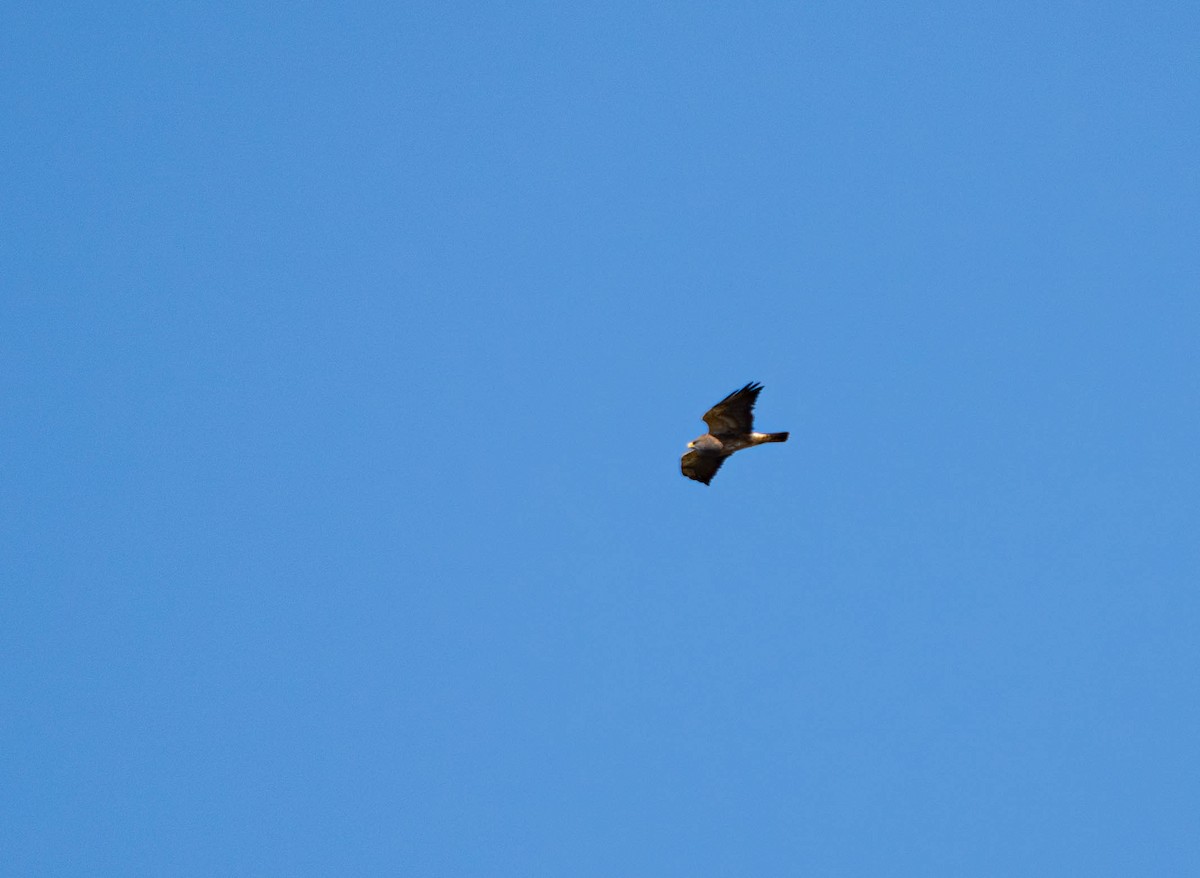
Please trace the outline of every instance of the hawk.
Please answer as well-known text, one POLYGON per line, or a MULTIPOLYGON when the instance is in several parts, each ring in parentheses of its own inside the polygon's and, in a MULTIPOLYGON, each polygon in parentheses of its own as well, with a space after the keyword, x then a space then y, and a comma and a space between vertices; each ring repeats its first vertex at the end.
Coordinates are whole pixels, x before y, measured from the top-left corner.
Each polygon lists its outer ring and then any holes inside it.
POLYGON ((681 471, 686 477, 708 485, 727 457, 737 451, 760 444, 787 441, 789 432, 759 433, 753 431, 753 407, 762 388, 761 384, 752 382, 732 393, 711 408, 703 417, 710 431, 687 444, 689 451, 681 458, 681 471))

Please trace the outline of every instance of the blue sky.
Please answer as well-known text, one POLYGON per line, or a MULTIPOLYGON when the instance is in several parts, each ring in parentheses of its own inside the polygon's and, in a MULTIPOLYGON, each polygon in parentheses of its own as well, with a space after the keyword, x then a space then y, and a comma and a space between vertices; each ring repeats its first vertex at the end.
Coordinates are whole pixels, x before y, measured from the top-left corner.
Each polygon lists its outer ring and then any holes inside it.
POLYGON ((1192 3, 345 4, 27 4, 3 12, 0 151, 3 543, 0 602, 0 872, 16 876, 1194 875, 1200 868, 1200 538, 1200 172, 1200 10, 1192 3), (708 488, 681 478, 677 461, 709 405, 750 380, 764 382, 758 424, 792 439, 733 459, 708 488))

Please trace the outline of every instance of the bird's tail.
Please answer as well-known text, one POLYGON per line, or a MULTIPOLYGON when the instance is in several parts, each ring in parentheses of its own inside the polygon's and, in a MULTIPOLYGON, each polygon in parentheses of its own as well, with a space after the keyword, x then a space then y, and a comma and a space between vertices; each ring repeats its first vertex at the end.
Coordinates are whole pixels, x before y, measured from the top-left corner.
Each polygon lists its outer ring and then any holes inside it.
POLYGON ((764 443, 779 442, 786 442, 789 436, 789 432, 779 432, 777 433, 773 433, 759 434, 760 442, 764 443))

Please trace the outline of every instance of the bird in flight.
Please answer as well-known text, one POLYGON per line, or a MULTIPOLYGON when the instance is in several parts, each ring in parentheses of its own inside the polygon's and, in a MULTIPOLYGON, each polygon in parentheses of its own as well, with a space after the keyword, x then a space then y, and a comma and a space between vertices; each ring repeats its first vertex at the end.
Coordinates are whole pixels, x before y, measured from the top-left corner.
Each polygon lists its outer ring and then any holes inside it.
POLYGON ((681 458, 681 471, 686 477, 708 485, 717 471, 728 457, 737 451, 761 444, 787 441, 789 432, 759 433, 753 431, 753 407, 762 388, 762 384, 750 383, 726 397, 710 409, 703 417, 708 427, 707 433, 688 443, 688 452, 681 458))

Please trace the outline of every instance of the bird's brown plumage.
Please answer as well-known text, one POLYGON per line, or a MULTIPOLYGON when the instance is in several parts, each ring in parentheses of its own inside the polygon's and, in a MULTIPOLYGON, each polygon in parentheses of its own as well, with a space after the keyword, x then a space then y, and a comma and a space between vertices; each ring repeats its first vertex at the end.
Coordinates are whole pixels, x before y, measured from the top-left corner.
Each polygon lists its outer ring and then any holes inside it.
POLYGON ((689 451, 681 458, 681 471, 687 477, 707 485, 720 467, 728 455, 704 455, 696 451, 689 451))
POLYGON ((763 385, 753 382, 730 394, 710 409, 703 417, 710 431, 689 443, 689 451, 681 458, 681 471, 687 477, 707 485, 728 456, 739 450, 761 444, 786 441, 789 433, 754 433, 753 428, 753 409, 763 385))
POLYGON ((711 435, 751 433, 753 427, 753 408, 763 385, 752 382, 732 393, 711 408, 703 417, 711 435))

